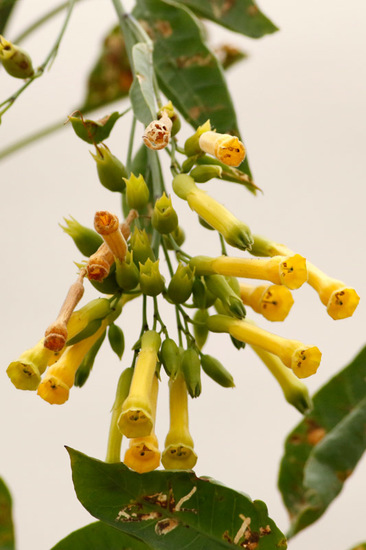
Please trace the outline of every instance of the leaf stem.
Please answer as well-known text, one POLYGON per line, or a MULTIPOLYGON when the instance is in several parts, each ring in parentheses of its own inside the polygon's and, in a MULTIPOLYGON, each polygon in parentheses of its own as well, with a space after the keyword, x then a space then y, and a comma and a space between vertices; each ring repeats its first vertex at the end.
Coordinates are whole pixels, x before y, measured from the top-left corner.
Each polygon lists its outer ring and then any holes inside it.
POLYGON ((126 168, 129 175, 131 171, 132 161, 132 156, 133 150, 134 140, 136 125, 136 118, 134 114, 131 126, 129 141, 127 157, 126 164, 126 168))

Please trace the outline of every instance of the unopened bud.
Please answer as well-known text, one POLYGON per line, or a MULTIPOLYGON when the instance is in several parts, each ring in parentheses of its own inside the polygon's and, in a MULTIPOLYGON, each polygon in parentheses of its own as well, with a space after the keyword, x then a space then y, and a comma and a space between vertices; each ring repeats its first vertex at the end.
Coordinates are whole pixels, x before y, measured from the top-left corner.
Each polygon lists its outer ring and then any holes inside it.
POLYGON ((74 219, 71 215, 69 219, 64 218, 66 226, 59 225, 73 240, 79 250, 83 255, 88 257, 95 253, 100 246, 103 242, 103 239, 93 230, 86 227, 82 225, 74 219))
POLYGON ((214 178, 221 178, 222 174, 222 167, 217 165, 200 165, 191 170, 190 175, 194 179, 196 183, 204 183, 214 178))
POLYGON ((205 344, 207 340, 209 332, 206 322, 209 316, 207 309, 198 309, 195 314, 193 318, 194 326, 193 324, 194 335, 197 347, 201 350, 205 344))
POLYGON ((232 376, 225 368, 221 363, 221 362, 214 357, 210 355, 201 355, 201 365, 204 372, 220 385, 224 387, 235 387, 234 381, 232 376))
POLYGON ((167 114, 168 115, 172 122, 171 136, 175 136, 179 131, 181 127, 181 121, 179 115, 175 110, 171 101, 170 101, 160 109, 158 115, 160 118, 165 110, 167 114))
POLYGON ((126 185, 126 197, 129 208, 139 210, 143 209, 147 204, 149 200, 149 190, 147 185, 141 173, 137 178, 132 172, 129 178, 124 178, 126 185))
POLYGON ((187 387, 189 393, 192 398, 198 397, 201 392, 201 368, 200 359, 197 351, 192 348, 187 348, 189 349, 183 351, 181 358, 181 371, 184 377, 187 387))
POLYGON ((143 140, 146 146, 151 149, 155 150, 159 150, 164 148, 168 145, 170 137, 173 124, 166 111, 163 111, 161 117, 157 120, 152 121, 146 128, 144 133, 143 140))
POLYGON ((168 295, 172 302, 178 304, 186 302, 191 294, 194 281, 194 270, 188 265, 184 265, 179 263, 178 267, 169 284, 168 289, 168 295))
POLYGON ((133 252, 133 261, 138 265, 140 263, 144 264, 147 259, 155 260, 155 256, 151 247, 149 238, 145 230, 146 229, 141 230, 135 227, 130 240, 130 245, 133 252))
POLYGON ((126 169, 120 160, 110 152, 109 148, 104 144, 100 144, 96 149, 96 154, 90 153, 96 162, 98 175, 100 182, 104 187, 113 192, 123 192, 126 186, 123 178, 127 178, 127 173, 126 169))
POLYGON ((24 79, 33 76, 34 72, 30 56, 22 49, 8 41, 2 36, 0 34, 0 60, 8 74, 16 78, 24 79))
POLYGON ((156 200, 152 216, 152 225, 159 233, 164 234, 168 234, 175 230, 178 226, 178 218, 177 214, 172 205, 171 197, 167 197, 165 191, 160 198, 156 200))
POLYGON ((237 295, 223 275, 211 275, 204 278, 208 289, 222 302, 226 313, 240 319, 245 318, 246 312, 243 303, 238 295, 237 295))
POLYGON ((193 284, 192 291, 193 299, 193 303, 196 308, 202 309, 206 309, 210 307, 215 303, 216 297, 211 291, 209 291, 205 283, 204 279, 200 277, 196 277, 193 284))
POLYGON ((124 290, 130 290, 134 289, 137 285, 139 281, 140 275, 139 270, 133 260, 133 251, 127 251, 124 261, 116 260, 116 270, 115 274, 118 285, 124 290))
POLYGON ((180 356, 179 349, 175 341, 170 338, 166 338, 163 343, 161 347, 160 354, 160 359, 167 374, 170 378, 174 378, 178 371, 180 363, 180 356))

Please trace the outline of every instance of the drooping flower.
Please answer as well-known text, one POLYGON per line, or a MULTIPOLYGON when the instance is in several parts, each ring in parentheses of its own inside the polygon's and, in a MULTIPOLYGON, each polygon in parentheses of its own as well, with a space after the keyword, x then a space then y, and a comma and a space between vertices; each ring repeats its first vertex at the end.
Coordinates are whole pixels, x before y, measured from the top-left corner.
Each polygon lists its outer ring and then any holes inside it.
POLYGON ((244 304, 250 306, 255 312, 264 316, 267 320, 274 321, 283 321, 287 316, 294 302, 292 295, 289 289, 282 285, 263 285, 257 286, 240 283, 240 296, 244 304))

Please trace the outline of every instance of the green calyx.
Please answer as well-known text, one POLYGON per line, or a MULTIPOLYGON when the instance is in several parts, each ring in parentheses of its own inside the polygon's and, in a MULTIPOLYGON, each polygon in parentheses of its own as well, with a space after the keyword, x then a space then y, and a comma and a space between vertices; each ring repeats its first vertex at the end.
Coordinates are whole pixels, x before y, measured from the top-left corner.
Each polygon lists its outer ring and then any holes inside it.
POLYGON ((224 276, 220 275, 210 275, 205 277, 205 281, 208 289, 222 302, 226 313, 240 319, 244 318, 246 314, 245 308, 240 298, 232 288, 224 276))
POLYGON ((113 155, 105 144, 102 144, 96 148, 96 154, 90 153, 96 162, 99 181, 104 187, 113 192, 118 192, 122 193, 125 189, 126 185, 123 179, 127 177, 127 173, 126 169, 122 163, 117 157, 113 155))
POLYGON ((169 377, 174 379, 179 369, 180 363, 180 354, 179 349, 175 341, 170 338, 166 338, 163 342, 161 347, 160 354, 160 359, 163 366, 166 372, 169 377))
POLYGON ((186 155, 189 157, 196 155, 203 154, 203 153, 199 145, 199 139, 202 134, 207 131, 211 131, 211 125, 208 119, 203 125, 199 126, 195 133, 190 137, 186 141, 184 147, 186 155))
POLYGON ((155 260, 155 256, 151 247, 149 238, 145 230, 141 230, 135 227, 133 232, 130 238, 130 245, 133 252, 133 260, 137 266, 140 263, 144 264, 147 259, 155 260))
POLYGON ((141 173, 137 178, 132 172, 129 179, 123 178, 125 182, 126 186, 126 195, 127 203, 130 209, 142 210, 147 204, 149 200, 149 190, 147 185, 141 173))
POLYGON ((159 260, 154 262, 149 259, 148 258, 144 264, 140 264, 140 284, 141 292, 150 296, 156 296, 162 292, 164 288, 165 281, 164 277, 160 274, 159 267, 159 260))
POLYGON ((60 225, 64 232, 68 234, 73 240, 78 249, 83 255, 88 257, 95 253, 100 246, 104 242, 101 236, 93 230, 82 225, 74 218, 70 216, 70 219, 63 218, 67 226, 60 225))
POLYGON ((133 251, 127 251, 124 261, 116 260, 116 270, 115 274, 118 285, 124 290, 132 290, 138 285, 140 277, 140 273, 138 268, 134 262, 133 257, 133 251))
POLYGON ((77 136, 84 141, 90 144, 98 144, 108 138, 116 122, 123 114, 116 111, 109 115, 105 116, 97 121, 89 119, 84 119, 80 111, 77 111, 68 117, 77 136), (74 116, 76 114, 79 116, 74 116))
POLYGON ((0 60, 8 74, 16 78, 26 79, 34 75, 31 57, 22 49, 8 41, 4 37, 0 35, 0 60))
POLYGON ((178 267, 169 284, 168 289, 168 295, 172 302, 177 304, 184 303, 188 299, 191 294, 194 281, 194 274, 195 270, 188 265, 184 265, 181 263, 179 263, 178 267))
POLYGON ((178 218, 177 214, 172 205, 171 197, 167 197, 165 191, 160 198, 156 200, 152 216, 152 225, 159 233, 164 234, 168 234, 174 231, 178 226, 178 218))
MULTIPOLYGON (((183 229, 179 226, 170 234, 170 235, 175 242, 178 247, 179 247, 184 243, 185 239, 185 234, 183 229)), ((174 248, 170 240, 167 236, 163 236, 164 243, 168 250, 173 250, 174 248)))
POLYGON ((209 316, 207 309, 198 309, 195 314, 193 318, 194 326, 193 324, 193 329, 195 340, 197 347, 201 350, 204 346, 207 340, 209 332, 207 326, 207 320, 209 316))
MULTIPOLYGON (((215 302, 216 296, 209 291, 207 287, 203 278, 196 276, 193 285, 192 289, 193 303, 196 308, 201 309, 206 309, 212 306, 215 302)), ((191 266, 191 268, 195 266, 191 266)))

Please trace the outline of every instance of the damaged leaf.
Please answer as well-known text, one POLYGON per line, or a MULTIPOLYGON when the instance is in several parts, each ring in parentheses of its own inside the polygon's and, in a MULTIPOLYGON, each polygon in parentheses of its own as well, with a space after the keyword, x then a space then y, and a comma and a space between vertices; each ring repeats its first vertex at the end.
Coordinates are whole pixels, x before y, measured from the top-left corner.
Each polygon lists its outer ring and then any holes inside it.
POLYGON ((84 119, 80 110, 75 112, 67 118, 70 121, 75 132, 78 137, 90 144, 97 144, 108 138, 117 120, 126 113, 113 112, 112 114, 108 115, 97 121, 89 119, 84 119))
POLYGON ((141 539, 153 549, 161 550, 174 548, 196 550, 221 550, 235 547, 240 548, 264 550, 286 549, 286 539, 272 520, 268 516, 266 505, 260 501, 252 501, 248 496, 228 488, 209 478, 199 478, 191 471, 157 471, 141 474, 132 471, 123 464, 108 464, 92 458, 69 448, 75 491, 81 503, 94 516, 117 529, 141 539))
POLYGON ((313 398, 313 410, 289 435, 285 444, 285 454, 282 460, 279 475, 279 486, 282 496, 291 518, 291 523, 289 536, 292 536, 317 520, 341 491, 345 481, 352 473, 366 447, 366 346, 355 359, 343 370, 322 387, 313 398))

